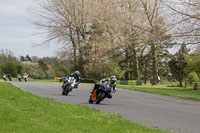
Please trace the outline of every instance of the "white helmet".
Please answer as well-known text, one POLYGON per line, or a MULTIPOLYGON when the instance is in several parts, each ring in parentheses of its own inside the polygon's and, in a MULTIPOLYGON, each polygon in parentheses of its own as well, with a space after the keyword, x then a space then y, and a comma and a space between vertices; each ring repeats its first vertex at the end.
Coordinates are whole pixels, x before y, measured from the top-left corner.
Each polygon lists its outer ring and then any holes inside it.
POLYGON ((77 75, 80 75, 79 71, 75 71, 76 76, 77 75))
POLYGON ((112 76, 110 77, 111 83, 115 83, 117 80, 118 79, 114 76, 112 76))

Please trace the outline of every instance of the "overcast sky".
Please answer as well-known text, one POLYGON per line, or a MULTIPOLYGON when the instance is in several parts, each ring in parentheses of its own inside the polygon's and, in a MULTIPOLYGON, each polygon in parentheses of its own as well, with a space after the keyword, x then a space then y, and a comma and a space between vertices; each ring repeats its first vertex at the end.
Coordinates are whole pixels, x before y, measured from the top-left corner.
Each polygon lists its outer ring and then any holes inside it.
POLYGON ((34 35, 37 31, 36 30, 32 25, 29 20, 31 18, 29 18, 26 10, 31 4, 31 0, 0 0, 0 49, 7 49, 12 51, 17 58, 21 55, 26 55, 43 57, 46 56, 53 56, 55 48, 51 47, 50 48, 44 47, 34 47, 34 44, 38 43, 42 41, 42 38, 38 36, 34 35))

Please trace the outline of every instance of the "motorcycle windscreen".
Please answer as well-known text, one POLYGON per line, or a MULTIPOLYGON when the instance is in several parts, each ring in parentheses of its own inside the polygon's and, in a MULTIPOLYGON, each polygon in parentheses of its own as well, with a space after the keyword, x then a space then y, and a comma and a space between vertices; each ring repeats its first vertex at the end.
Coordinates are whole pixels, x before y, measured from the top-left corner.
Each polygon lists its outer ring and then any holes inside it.
POLYGON ((109 84, 104 84, 103 87, 104 91, 109 92, 111 91, 111 88, 109 84))

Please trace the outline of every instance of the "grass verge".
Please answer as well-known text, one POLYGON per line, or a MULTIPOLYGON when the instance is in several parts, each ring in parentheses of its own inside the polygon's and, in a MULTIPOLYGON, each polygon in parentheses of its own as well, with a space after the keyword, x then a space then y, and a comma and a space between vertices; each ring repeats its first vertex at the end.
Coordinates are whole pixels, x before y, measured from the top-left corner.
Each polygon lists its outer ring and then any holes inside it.
POLYGON ((176 97, 180 98, 189 99, 193 100, 200 101, 200 91, 196 91, 191 87, 184 88, 180 87, 173 87, 157 86, 139 86, 123 85, 119 85, 116 87, 129 90, 131 90, 145 92, 150 93, 163 95, 176 97))
POLYGON ((19 133, 17 132, 26 133, 34 132, 41 133, 45 132, 52 133, 58 132, 61 133, 100 133, 98 132, 105 133, 163 133, 163 131, 148 128, 141 125, 136 124, 124 119, 120 116, 118 116, 111 114, 107 114, 87 107, 76 105, 63 104, 51 99, 43 98, 30 94, 32 93, 25 92, 7 82, 0 82, 0 132, 5 133, 14 133, 12 132, 19 133))

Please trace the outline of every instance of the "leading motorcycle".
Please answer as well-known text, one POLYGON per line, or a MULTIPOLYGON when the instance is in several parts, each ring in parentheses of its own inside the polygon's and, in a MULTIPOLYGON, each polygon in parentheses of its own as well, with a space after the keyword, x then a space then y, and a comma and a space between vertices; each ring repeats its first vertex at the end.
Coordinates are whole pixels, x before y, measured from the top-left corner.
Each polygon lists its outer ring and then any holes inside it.
POLYGON ((111 88, 110 84, 102 84, 104 85, 100 84, 95 84, 93 88, 92 89, 91 94, 89 98, 89 103, 91 103, 95 102, 96 104, 100 104, 100 102, 104 100, 106 98, 107 98, 111 99, 112 97, 111 92, 111 88))
POLYGON ((72 90, 75 86, 76 85, 75 78, 74 77, 70 77, 66 79, 65 79, 63 84, 62 87, 62 95, 68 95, 68 93, 72 91, 72 90))

